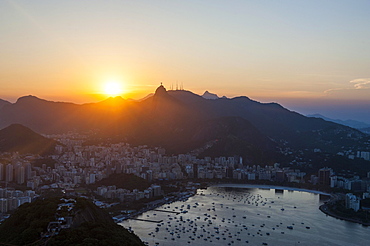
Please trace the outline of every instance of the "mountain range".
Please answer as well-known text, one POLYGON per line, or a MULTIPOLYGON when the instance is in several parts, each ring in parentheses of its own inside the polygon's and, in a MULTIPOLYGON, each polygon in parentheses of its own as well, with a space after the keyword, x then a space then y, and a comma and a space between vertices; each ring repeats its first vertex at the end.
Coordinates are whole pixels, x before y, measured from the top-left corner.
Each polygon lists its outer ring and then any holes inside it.
POLYGON ((364 122, 353 120, 348 120, 332 119, 324 116, 320 114, 313 114, 311 115, 307 115, 307 117, 312 117, 319 118, 323 119, 327 121, 333 122, 347 126, 357 129, 362 131, 370 128, 370 124, 364 122))
POLYGON ((15 103, 1 103, 0 108, 0 128, 16 123, 24 125, 39 133, 61 133, 69 131, 94 131, 97 137, 120 141, 126 141, 133 144, 144 144, 164 147, 171 153, 185 153, 191 151, 210 156, 233 155, 239 155, 245 157, 249 162, 274 160, 275 150, 283 146, 294 148, 318 148, 328 151, 335 152, 346 146, 351 146, 367 136, 355 129, 318 118, 307 117, 287 109, 276 103, 262 103, 252 100, 247 97, 225 98, 217 98, 210 93, 211 100, 184 90, 172 90, 168 91, 161 85, 156 90, 154 94, 140 101, 126 100, 120 97, 110 98, 99 103, 80 104, 47 101, 33 96, 20 97, 15 103))

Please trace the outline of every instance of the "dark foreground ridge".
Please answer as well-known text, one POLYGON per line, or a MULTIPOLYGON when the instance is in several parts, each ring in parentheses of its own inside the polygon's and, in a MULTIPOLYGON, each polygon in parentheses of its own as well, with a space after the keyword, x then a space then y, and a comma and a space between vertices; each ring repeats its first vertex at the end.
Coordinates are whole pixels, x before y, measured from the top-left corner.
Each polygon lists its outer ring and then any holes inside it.
POLYGON ((83 198, 70 199, 50 198, 44 200, 40 200, 20 206, 18 210, 0 226, 0 244, 13 245, 130 245, 134 246, 144 245, 142 241, 138 237, 121 226, 115 224, 108 214, 94 205, 93 203, 83 198))

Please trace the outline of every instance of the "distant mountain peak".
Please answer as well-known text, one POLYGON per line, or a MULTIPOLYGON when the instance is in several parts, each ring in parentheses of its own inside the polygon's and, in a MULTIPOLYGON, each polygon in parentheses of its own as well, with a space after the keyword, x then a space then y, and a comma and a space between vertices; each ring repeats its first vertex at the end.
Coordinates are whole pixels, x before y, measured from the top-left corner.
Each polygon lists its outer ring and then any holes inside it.
POLYGON ((104 100, 103 102, 121 102, 126 100, 120 96, 115 96, 117 97, 110 97, 104 100))
POLYGON ((98 105, 102 105, 104 107, 108 107, 115 108, 121 106, 125 103, 126 103, 126 100, 120 96, 115 96, 117 97, 110 97, 100 102, 98 105))
POLYGON ((29 96, 23 96, 17 99, 16 103, 24 102, 35 101, 46 101, 46 100, 38 98, 38 97, 31 95, 27 95, 29 96))
POLYGON ((210 99, 214 100, 215 99, 219 99, 218 95, 216 94, 210 93, 209 91, 205 91, 202 96, 202 97, 206 99, 210 99))

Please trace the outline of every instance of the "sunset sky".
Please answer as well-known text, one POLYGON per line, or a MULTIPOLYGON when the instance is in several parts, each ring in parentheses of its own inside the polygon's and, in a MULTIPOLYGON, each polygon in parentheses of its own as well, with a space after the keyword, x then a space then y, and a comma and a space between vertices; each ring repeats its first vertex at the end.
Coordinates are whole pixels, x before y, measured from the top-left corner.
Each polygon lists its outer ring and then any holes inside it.
POLYGON ((277 102, 290 109, 303 113, 320 113, 332 118, 353 119, 370 122, 370 0, 345 1, 299 0, 274 1, 254 0, 227 1, 209 0, 198 1, 186 0, 157 1, 91 0, 1 0, 0 5, 0 98, 14 102, 18 97, 31 94, 48 100, 69 101, 77 103, 92 102, 104 99, 106 90, 105 83, 112 82, 119 83, 123 98, 141 98, 154 91, 161 81, 169 89, 172 85, 183 84, 184 88, 201 95, 206 90, 221 96, 233 97, 243 95, 262 102, 277 102))

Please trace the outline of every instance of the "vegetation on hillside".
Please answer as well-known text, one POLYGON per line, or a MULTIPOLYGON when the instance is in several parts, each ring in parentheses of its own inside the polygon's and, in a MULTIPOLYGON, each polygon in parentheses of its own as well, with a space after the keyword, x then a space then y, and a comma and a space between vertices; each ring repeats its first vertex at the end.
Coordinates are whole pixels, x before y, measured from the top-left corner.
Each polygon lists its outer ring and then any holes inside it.
POLYGON ((59 203, 59 199, 55 198, 50 198, 52 199, 39 200, 21 205, 4 223, 0 225, 0 243, 3 243, 15 245, 23 245, 32 243, 38 241, 42 232, 45 232, 49 222, 55 220, 55 212, 59 203))
POLYGON ((77 198, 72 212, 65 211, 62 213, 69 213, 68 216, 72 216, 72 223, 70 228, 61 230, 58 234, 53 235, 50 237, 41 237, 46 233, 49 222, 55 221, 58 204, 63 203, 59 198, 55 198, 41 199, 31 203, 24 204, 17 209, 14 214, 0 225, 0 244, 17 245, 128 245, 133 246, 140 245, 144 245, 138 237, 121 226, 117 225, 105 211, 97 207, 91 202, 83 198, 77 198))
POLYGON ((120 188, 130 190, 136 189, 140 190, 144 190, 150 187, 150 183, 148 181, 133 174, 130 174, 120 173, 118 174, 112 174, 107 178, 105 178, 99 181, 92 185, 93 187, 104 186, 110 186, 114 185, 118 188, 120 188))
POLYGON ((47 245, 54 245, 58 246, 71 245, 84 245, 95 246, 108 245, 115 246, 124 245, 129 246, 144 245, 140 239, 135 234, 131 233, 122 227, 114 223, 85 222, 78 227, 79 228, 62 230, 59 235, 56 236, 49 240, 47 245))

